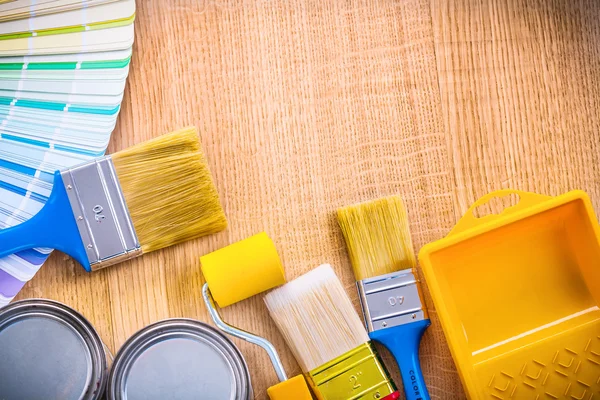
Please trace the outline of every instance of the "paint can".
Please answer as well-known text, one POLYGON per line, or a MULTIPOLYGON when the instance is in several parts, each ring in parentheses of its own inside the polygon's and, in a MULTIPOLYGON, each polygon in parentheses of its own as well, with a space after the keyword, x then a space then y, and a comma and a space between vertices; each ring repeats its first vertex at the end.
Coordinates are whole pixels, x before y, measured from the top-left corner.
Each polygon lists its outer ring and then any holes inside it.
POLYGON ((108 375, 106 354, 101 339, 90 323, 81 314, 67 306, 58 302, 44 299, 29 299, 11 303, 0 310, 0 399, 91 400, 101 399, 108 375))
POLYGON ((249 400, 253 398, 250 376, 247 365, 239 349, 225 336, 214 328, 199 321, 188 319, 167 319, 148 326, 137 332, 125 343, 116 356, 110 373, 107 394, 109 400, 198 399, 249 400))

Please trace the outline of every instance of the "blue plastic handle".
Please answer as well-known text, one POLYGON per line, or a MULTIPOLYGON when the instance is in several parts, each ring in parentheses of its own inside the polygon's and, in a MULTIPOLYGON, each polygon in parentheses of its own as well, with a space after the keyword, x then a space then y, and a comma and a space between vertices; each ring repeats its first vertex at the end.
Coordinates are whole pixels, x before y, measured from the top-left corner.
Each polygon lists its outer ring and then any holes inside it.
POLYGON ((58 171, 54 176, 54 183, 52 191, 47 202, 41 210, 30 219, 20 224, 10 228, 0 230, 0 258, 21 251, 41 247, 53 248, 69 255, 82 265, 87 271, 91 271, 89 260, 76 223, 63 181, 58 171))
POLYGON ((374 331, 370 333, 371 339, 380 343, 386 347, 393 355, 399 367, 402 378, 405 394, 407 400, 430 400, 421 369, 419 358, 419 347, 422 335, 430 324, 430 319, 423 320, 380 330, 374 331))

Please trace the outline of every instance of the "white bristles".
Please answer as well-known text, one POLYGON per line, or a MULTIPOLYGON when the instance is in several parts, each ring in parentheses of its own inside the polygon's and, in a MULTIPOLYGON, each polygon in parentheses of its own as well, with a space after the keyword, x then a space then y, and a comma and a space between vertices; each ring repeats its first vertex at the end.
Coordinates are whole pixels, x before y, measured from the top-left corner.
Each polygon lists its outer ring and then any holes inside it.
POLYGON ((349 297, 329 264, 324 264, 271 292, 265 296, 265 302, 271 315, 304 372, 308 372, 369 341, 369 337, 361 320, 355 310, 349 297))

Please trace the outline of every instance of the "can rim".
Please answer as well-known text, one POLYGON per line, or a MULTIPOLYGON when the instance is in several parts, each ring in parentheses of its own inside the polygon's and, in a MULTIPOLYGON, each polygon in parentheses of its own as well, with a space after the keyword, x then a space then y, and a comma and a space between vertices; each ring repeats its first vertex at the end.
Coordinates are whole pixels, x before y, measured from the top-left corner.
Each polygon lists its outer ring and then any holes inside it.
POLYGON ((199 320, 187 318, 167 318, 148 325, 134 333, 120 348, 115 357, 109 374, 106 393, 108 400, 121 400, 125 398, 124 389, 127 378, 126 377, 133 363, 138 357, 142 353, 161 338, 174 333, 193 335, 209 340, 217 349, 227 357, 234 367, 234 375, 235 385, 239 392, 236 399, 251 400, 253 396, 250 374, 246 361, 238 348, 230 339, 217 329, 199 320))
POLYGON ((108 365, 105 350, 105 346, 98 333, 91 323, 80 312, 65 304, 55 300, 39 298, 30 298, 12 302, 4 307, 0 308, 0 329, 6 324, 14 320, 27 314, 37 315, 44 314, 55 318, 59 318, 62 322, 67 324, 81 335, 91 360, 90 366, 91 370, 84 394, 81 399, 97 400, 102 398, 106 384, 108 380, 108 365))

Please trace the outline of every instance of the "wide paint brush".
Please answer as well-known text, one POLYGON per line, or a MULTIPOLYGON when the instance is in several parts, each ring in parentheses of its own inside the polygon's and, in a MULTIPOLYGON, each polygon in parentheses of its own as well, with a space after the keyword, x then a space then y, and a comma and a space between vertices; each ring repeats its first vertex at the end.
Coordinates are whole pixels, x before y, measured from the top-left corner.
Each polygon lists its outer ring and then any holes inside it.
POLYGON ((398 399, 400 395, 395 388, 370 342, 366 331, 341 283, 330 266, 325 264, 272 291, 265 296, 265 302, 271 315, 303 371, 318 400, 335 400, 382 399, 389 400, 398 399))
POLYGON ((0 230, 0 257, 38 247, 53 248, 70 255, 88 271, 96 270, 159 249, 225 229, 227 222, 208 168, 201 150, 200 140, 195 128, 186 128, 78 166, 55 173, 53 188, 46 205, 29 220, 11 228, 0 230))
POLYGON ((384 345, 396 359, 402 377, 406 398, 410 400, 424 400, 429 398, 419 361, 419 346, 422 335, 430 323, 421 288, 415 273, 416 262, 405 208, 401 198, 396 195, 385 198, 338 209, 338 221, 344 236, 357 283, 359 296, 370 338, 384 345))

